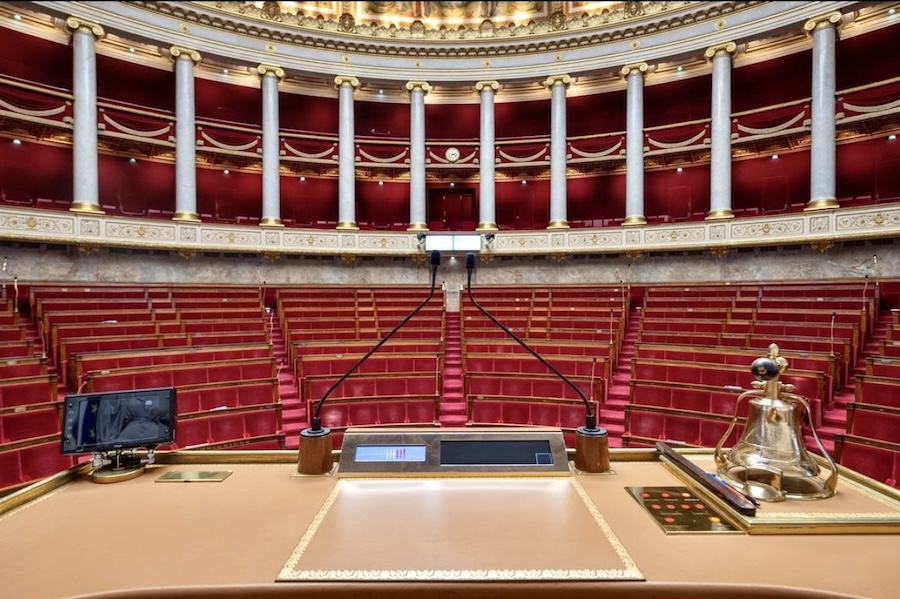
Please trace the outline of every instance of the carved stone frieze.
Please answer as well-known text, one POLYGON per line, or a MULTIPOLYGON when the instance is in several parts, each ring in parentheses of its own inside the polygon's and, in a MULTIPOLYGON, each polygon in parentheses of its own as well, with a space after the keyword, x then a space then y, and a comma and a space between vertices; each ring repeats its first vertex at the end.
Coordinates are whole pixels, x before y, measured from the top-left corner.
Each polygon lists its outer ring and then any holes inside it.
MULTIPOLYGON (((344 231, 317 229, 262 229, 251 226, 156 220, 4 206, 0 206, 0 240, 24 241, 74 246, 79 243, 89 243, 98 247, 151 248, 182 252, 222 251, 248 253, 321 254, 339 255, 345 253, 362 256, 410 256, 420 254, 417 231, 344 231)), ((660 224, 635 227, 522 231, 496 231, 489 251, 496 256, 564 254, 590 254, 635 252, 708 251, 712 248, 754 247, 761 245, 808 245, 900 236, 900 202, 775 216, 744 217, 727 220, 660 224)))

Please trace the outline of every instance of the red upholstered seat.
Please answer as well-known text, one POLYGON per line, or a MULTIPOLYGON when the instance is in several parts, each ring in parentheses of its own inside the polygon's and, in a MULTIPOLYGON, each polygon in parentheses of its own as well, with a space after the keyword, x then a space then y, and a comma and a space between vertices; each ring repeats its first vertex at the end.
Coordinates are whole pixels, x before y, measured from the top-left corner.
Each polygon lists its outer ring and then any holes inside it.
POLYGON ((243 413, 244 423, 244 429, 247 437, 252 437, 273 435, 279 432, 279 428, 277 414, 274 409, 262 409, 258 410, 254 410, 243 413))
POLYGON ((20 453, 20 462, 23 481, 34 480, 47 477, 62 471, 74 465, 73 456, 61 455, 59 441, 36 445, 23 448, 20 453))
POLYGON ((220 443, 229 441, 242 439, 245 437, 244 422, 244 416, 240 413, 230 414, 226 413, 210 418, 210 439, 211 443, 220 443))
POLYGON ((190 419, 180 419, 176 422, 175 433, 175 441, 178 447, 182 448, 208 444, 210 439, 209 424, 209 418, 192 418, 190 419))
POLYGON ((59 410, 55 407, 13 413, 8 413, 0 416, 2 436, 2 442, 11 442, 51 435, 60 432, 59 417, 59 410))

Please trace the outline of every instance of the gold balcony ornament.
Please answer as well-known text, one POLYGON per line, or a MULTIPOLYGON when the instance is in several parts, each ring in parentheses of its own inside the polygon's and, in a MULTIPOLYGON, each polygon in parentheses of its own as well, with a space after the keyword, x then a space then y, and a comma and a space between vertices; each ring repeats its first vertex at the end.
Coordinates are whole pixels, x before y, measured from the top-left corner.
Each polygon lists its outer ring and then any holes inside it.
POLYGON ((803 397, 792 393, 793 385, 781 383, 778 378, 788 368, 787 360, 779 355, 779 347, 771 343, 767 357, 759 358, 752 363, 750 369, 756 380, 752 382, 753 390, 742 393, 737 399, 734 418, 715 448, 714 457, 719 475, 728 483, 747 495, 762 501, 775 502, 793 499, 811 500, 831 497, 835 492, 838 474, 837 468, 818 437, 812 421, 810 405, 803 397), (819 464, 807 453, 801 428, 804 410, 807 417, 810 431, 830 471, 826 479, 821 478, 819 464), (724 451, 723 446, 737 423, 740 403, 749 398, 748 413, 743 433, 740 438, 730 450, 724 451))

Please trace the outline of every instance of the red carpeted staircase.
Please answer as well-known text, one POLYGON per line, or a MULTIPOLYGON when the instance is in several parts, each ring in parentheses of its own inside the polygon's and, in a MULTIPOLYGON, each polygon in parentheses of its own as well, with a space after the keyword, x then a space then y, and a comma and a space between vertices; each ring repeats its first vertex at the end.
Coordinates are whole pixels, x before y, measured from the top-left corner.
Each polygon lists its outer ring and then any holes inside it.
POLYGON ((468 420, 463 385, 462 358, 462 344, 459 312, 447 312, 445 330, 443 381, 440 405, 439 422, 441 426, 465 426, 468 420))
POLYGON ((271 320, 269 328, 270 338, 277 366, 278 391, 282 407, 282 429, 285 435, 284 440, 284 449, 299 449, 299 434, 301 430, 309 425, 309 421, 305 404, 301 401, 299 389, 293 376, 292 368, 288 361, 287 351, 278 319, 271 317, 273 312, 269 312, 271 320))
POLYGON ((634 352, 640 325, 640 311, 633 308, 629 310, 624 336, 616 354, 616 361, 613 365, 612 376, 609 382, 607 400, 605 404, 601 405, 600 413, 597 419, 598 426, 606 428, 609 434, 609 443, 611 447, 622 447, 622 436, 625 431, 624 417, 625 413, 625 405, 629 403, 630 393, 631 362, 634 352))

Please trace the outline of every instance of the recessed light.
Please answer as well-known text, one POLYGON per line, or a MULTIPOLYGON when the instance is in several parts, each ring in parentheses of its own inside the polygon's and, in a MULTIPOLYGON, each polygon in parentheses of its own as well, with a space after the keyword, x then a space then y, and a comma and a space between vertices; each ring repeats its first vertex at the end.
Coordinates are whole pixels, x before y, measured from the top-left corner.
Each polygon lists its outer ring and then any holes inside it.
POLYGON ((21 145, 21 140, 17 139, 13 139, 12 142, 15 145, 21 145))
POLYGON ((526 180, 522 180, 521 183, 522 185, 526 185, 527 183, 527 181, 526 180))
MULTIPOLYGON (((896 9, 894 8, 890 8, 887 12, 888 15, 894 15, 896 11, 896 9)), ((18 18, 18 15, 17 16, 18 18)))
POLYGON ((305 176, 301 176, 299 180, 302 182, 305 182, 306 179, 305 176))
POLYGON ((134 157, 130 157, 132 158, 129 158, 129 163, 136 163, 136 159, 134 157))
POLYGON ((226 75, 229 74, 229 73, 228 69, 222 69, 222 73, 226 75))
POLYGON ((229 175, 230 173, 231 172, 227 169, 226 168, 223 172, 224 175, 229 175))
POLYGON ((771 158, 772 160, 776 160, 780 157, 776 154, 775 154, 774 155, 773 154, 771 158))
POLYGON ((136 51, 134 47, 129 47, 128 51, 130 52, 128 53, 135 53, 136 51))
POLYGON ((677 69, 678 72, 682 72, 684 70, 683 66, 678 66, 677 69))
POLYGON ((455 187, 455 182, 450 182, 450 187, 455 187))
POLYGON ((895 134, 891 134, 888 136, 888 140, 892 141, 896 139, 896 135, 895 134))
POLYGON ((14 20, 21 21, 22 19, 21 15, 17 14, 16 13, 13 17, 14 20))
POLYGON ((683 168, 681 167, 677 167, 676 171, 679 173, 683 172, 683 168))
POLYGON ((384 182, 382 181, 378 181, 378 185, 381 186, 385 185, 384 184, 384 182))

